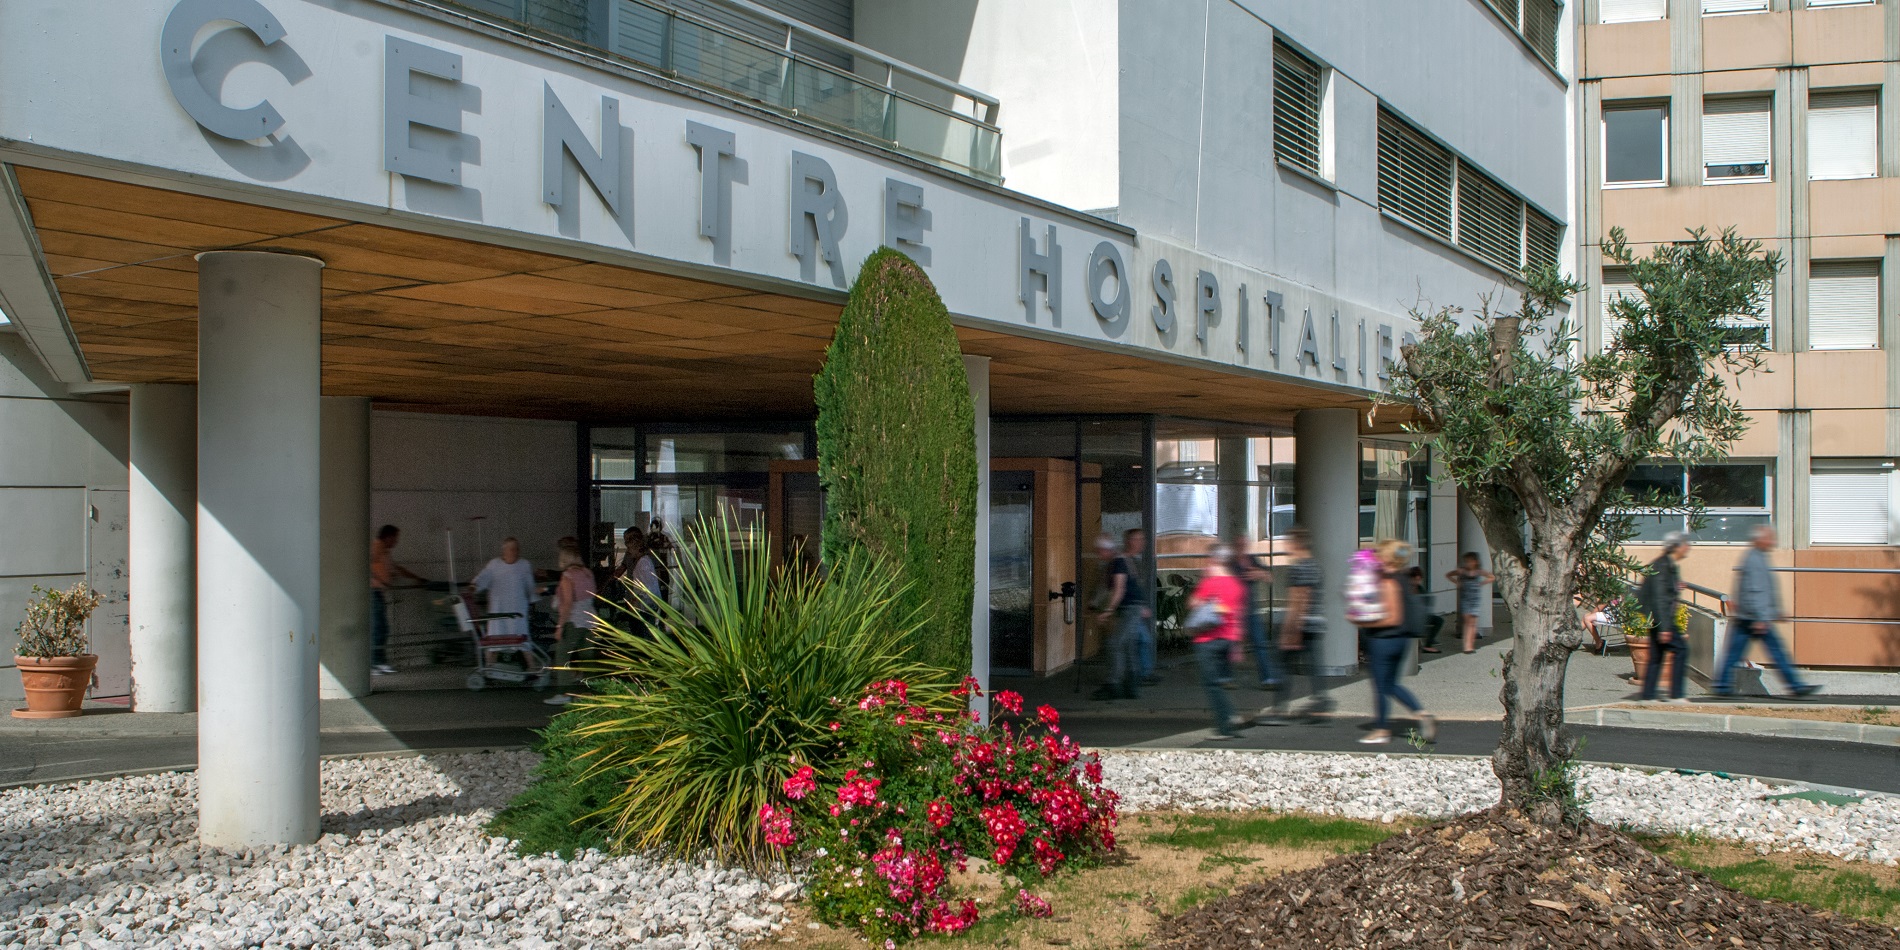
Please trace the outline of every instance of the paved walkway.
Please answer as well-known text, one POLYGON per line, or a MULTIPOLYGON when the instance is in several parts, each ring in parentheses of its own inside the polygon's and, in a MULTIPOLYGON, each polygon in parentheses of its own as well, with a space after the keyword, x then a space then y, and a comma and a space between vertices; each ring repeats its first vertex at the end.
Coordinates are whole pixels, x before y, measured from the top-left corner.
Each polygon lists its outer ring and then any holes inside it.
MULTIPOLYGON (((1731 722, 1745 717, 1701 716, 1674 706, 1628 712, 1602 708, 1633 698, 1634 689, 1619 677, 1631 669, 1627 655, 1576 655, 1570 664, 1566 693, 1575 730, 1586 738, 1583 757, 1595 761, 1731 772, 1900 793, 1900 756, 1879 739, 1842 742, 1823 727, 1846 724, 1799 723, 1780 736, 1711 732, 1715 721, 1731 722)), ((1370 712, 1370 687, 1361 676, 1334 680, 1339 711, 1326 725, 1252 729, 1237 743, 1209 743, 1207 712, 1190 656, 1163 657, 1165 682, 1146 691, 1140 701, 1099 702, 1088 698, 1102 672, 1095 664, 1043 680, 998 678, 996 685, 1022 691, 1033 705, 1048 702, 1063 712, 1066 729, 1082 742, 1105 746, 1214 747, 1369 752, 1356 741, 1370 712)), ((322 703, 322 752, 331 756, 415 750, 506 748, 526 745, 556 711, 540 702, 547 694, 511 687, 477 692, 450 688, 379 693, 363 700, 322 703)), ((76 720, 29 721, 0 716, 0 786, 186 767, 196 764, 196 715, 131 714, 122 707, 98 705, 76 720)), ((1495 639, 1470 656, 1454 653, 1430 656, 1408 683, 1445 723, 1435 754, 1487 754, 1496 741, 1503 642, 1495 639)), ((1270 695, 1244 684, 1232 693, 1237 708, 1250 713, 1266 706, 1270 695)), ((1830 697, 1854 705, 1883 705, 1893 700, 1830 697)), ((1415 751, 1400 739, 1380 749, 1405 755, 1415 751)), ((1240 683, 1253 683, 1251 668, 1241 668, 1240 683)))

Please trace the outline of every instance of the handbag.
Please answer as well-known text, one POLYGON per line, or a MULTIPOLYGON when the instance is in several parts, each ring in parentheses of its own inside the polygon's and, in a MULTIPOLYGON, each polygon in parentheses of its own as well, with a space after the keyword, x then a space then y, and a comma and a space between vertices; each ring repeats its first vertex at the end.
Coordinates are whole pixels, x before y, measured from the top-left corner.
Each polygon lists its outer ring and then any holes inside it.
POLYGON ((1210 599, 1193 608, 1186 619, 1184 627, 1189 634, 1198 634, 1205 633, 1223 626, 1226 622, 1217 602, 1210 599))

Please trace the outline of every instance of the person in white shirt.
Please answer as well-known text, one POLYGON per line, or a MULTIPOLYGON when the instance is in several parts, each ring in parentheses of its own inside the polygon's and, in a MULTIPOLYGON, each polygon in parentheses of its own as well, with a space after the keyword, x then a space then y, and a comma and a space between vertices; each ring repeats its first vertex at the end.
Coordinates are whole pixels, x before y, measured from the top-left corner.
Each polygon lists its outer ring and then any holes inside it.
POLYGON ((472 581, 473 590, 487 593, 487 611, 491 614, 518 614, 494 622, 489 631, 490 635, 527 637, 530 631, 529 618, 530 605, 538 599, 532 565, 520 556, 520 546, 515 538, 509 537, 502 542, 500 556, 490 561, 472 581))

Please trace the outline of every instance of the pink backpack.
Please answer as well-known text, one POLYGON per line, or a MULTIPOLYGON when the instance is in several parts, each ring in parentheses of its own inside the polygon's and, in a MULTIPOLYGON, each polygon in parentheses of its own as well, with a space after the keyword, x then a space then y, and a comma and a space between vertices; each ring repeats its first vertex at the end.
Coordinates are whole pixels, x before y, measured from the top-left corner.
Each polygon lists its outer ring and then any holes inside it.
POLYGON ((1385 626, 1396 622, 1387 616, 1382 593, 1382 583, 1385 576, 1384 568, 1375 550, 1363 549, 1355 553, 1350 563, 1344 593, 1347 621, 1359 626, 1385 626))

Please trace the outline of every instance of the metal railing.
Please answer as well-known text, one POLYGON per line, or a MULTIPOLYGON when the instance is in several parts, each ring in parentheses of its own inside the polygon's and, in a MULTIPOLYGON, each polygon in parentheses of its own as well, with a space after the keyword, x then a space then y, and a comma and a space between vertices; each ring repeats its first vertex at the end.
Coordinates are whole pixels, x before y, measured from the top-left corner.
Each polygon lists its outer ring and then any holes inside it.
POLYGON ((555 42, 573 44, 839 132, 854 138, 994 183, 1001 183, 999 101, 981 92, 799 22, 747 0, 693 0, 691 10, 659 0, 607 0, 602 4, 573 0, 425 0, 431 5, 503 24, 555 42))

